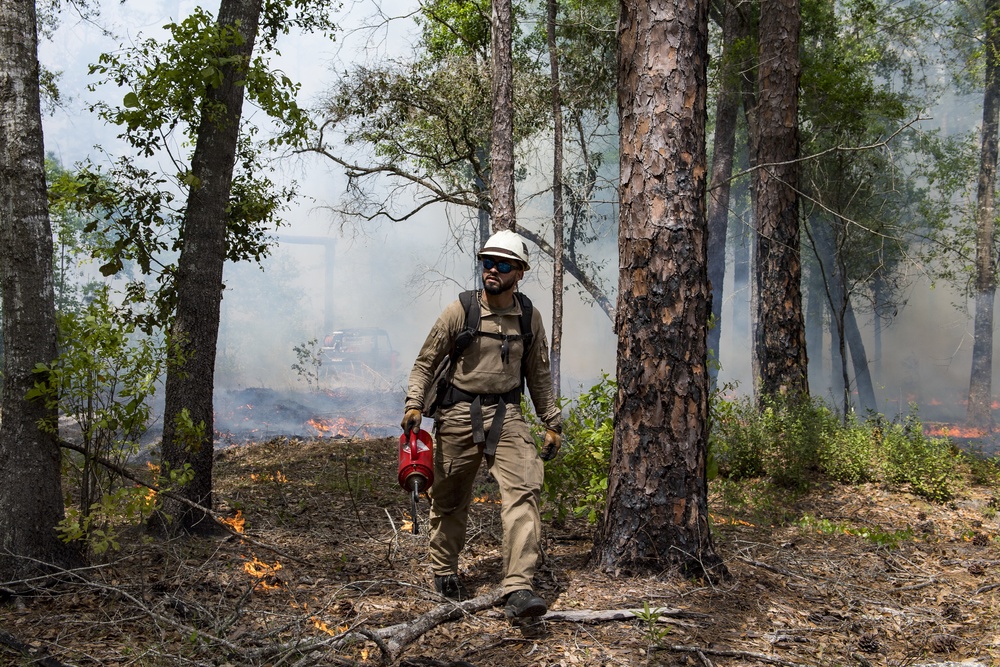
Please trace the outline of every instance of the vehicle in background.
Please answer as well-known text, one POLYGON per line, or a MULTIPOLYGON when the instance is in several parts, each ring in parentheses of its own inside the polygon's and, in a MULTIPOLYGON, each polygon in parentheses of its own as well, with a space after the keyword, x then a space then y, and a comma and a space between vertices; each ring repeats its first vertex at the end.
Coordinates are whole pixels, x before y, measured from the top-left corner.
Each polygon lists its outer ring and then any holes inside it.
POLYGON ((333 331, 324 338, 321 350, 322 360, 321 370, 326 378, 335 383, 370 385, 374 387, 391 386, 396 382, 399 369, 399 353, 392 348, 388 333, 384 329, 372 327, 348 328, 333 331))

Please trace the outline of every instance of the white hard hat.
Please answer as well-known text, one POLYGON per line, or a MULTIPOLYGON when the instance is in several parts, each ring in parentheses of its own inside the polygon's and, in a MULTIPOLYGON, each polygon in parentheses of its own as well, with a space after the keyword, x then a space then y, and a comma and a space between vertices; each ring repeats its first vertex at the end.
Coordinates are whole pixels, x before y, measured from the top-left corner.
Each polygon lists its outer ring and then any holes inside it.
POLYGON ((484 256, 513 259, 521 263, 524 271, 530 270, 528 249, 524 239, 518 233, 508 230, 502 230, 490 236, 477 256, 480 260, 484 256))

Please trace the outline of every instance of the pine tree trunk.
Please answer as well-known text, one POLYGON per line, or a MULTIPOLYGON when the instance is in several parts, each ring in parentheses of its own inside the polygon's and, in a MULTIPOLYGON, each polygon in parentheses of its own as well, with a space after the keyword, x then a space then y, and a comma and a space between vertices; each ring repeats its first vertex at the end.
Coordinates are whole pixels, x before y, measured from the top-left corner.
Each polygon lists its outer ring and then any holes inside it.
MULTIPOLYGON (((196 184, 191 187, 183 224, 184 244, 179 257, 176 281, 178 298, 176 315, 169 336, 172 360, 166 382, 162 459, 165 469, 176 470, 190 463, 195 478, 181 490, 186 498, 208 508, 212 508, 212 482, 214 427, 213 410, 214 374, 223 284, 223 268, 227 254, 226 235, 229 203, 244 95, 243 72, 252 54, 262 7, 262 0, 222 0, 218 20, 220 25, 236 25, 245 42, 233 49, 243 66, 230 65, 225 68, 222 85, 208 91, 205 108, 216 104, 226 110, 223 114, 203 112, 191 168, 196 184), (179 426, 179 419, 185 410, 200 431, 196 433, 179 426)), ((166 501, 165 513, 174 519, 166 532, 211 532, 215 526, 204 515, 177 501, 166 501)))
POLYGON ((706 468, 708 429, 707 323, 711 300, 707 274, 706 167, 705 148, 707 37, 707 0, 681 0, 665 3, 630 0, 622 3, 619 25, 619 80, 621 199, 619 238, 620 273, 617 312, 618 354, 616 414, 607 503, 593 552, 599 567, 615 573, 659 573, 672 565, 693 576, 725 577, 726 568, 714 550, 708 521, 706 468))
POLYGON ((492 98, 493 104, 491 138, 491 187, 493 228, 494 232, 507 229, 512 230, 516 228, 513 137, 513 115, 512 0, 494 0, 492 7, 491 49, 492 57, 492 98))
POLYGON ((756 274, 759 293, 756 324, 757 395, 760 400, 769 395, 809 396, 804 319, 802 310, 800 245, 797 190, 798 156, 797 107, 798 103, 800 10, 798 0, 762 0, 759 33, 758 100, 755 117, 758 181, 756 274))
POLYGON ((3 357, 3 392, 0 401, 0 581, 10 581, 43 569, 45 564, 68 566, 72 554, 58 539, 54 528, 64 515, 61 482, 61 458, 56 435, 38 428, 41 419, 54 423, 56 414, 41 401, 24 399, 39 378, 32 372, 36 364, 53 362, 57 354, 53 275, 53 247, 45 183, 43 139, 40 110, 35 3, 31 0, 0 0, 0 230, 0 297, 2 301, 3 357))
POLYGON ((998 122, 1000 118, 1000 19, 1000 1, 986 0, 985 78, 983 110, 981 158, 977 198, 976 264, 974 338, 967 417, 970 425, 992 430, 992 373, 994 306, 997 283, 994 243, 995 194, 998 152, 998 122))

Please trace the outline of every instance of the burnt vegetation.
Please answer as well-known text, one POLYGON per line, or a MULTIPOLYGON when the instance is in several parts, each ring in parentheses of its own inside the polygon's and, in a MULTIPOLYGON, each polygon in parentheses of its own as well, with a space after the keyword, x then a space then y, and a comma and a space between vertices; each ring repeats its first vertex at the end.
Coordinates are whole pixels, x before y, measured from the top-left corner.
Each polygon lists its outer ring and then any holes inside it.
MULTIPOLYGON (((970 660, 986 666, 998 658, 996 593, 1000 582, 995 461, 959 453, 947 441, 912 435, 948 455, 949 495, 931 498, 917 487, 886 476, 845 483, 833 479, 803 433, 840 434, 837 449, 864 441, 859 431, 823 422, 823 410, 788 413, 779 408, 759 418, 732 405, 716 422, 729 445, 713 440, 713 458, 720 472, 710 483, 709 505, 715 548, 733 577, 715 584, 669 571, 640 577, 602 573, 590 559, 595 525, 589 521, 586 484, 573 494, 556 482, 604 451, 579 444, 554 462, 547 491, 544 556, 535 587, 550 603, 550 613, 536 626, 512 626, 496 606, 501 530, 496 486, 485 475, 479 480, 461 572, 474 598, 458 607, 435 594, 425 559, 427 534, 409 532, 409 502, 395 482, 397 439, 277 438, 220 449, 215 456, 216 517, 226 528, 216 536, 168 540, 148 538, 137 524, 107 518, 117 546, 91 556, 91 566, 38 579, 0 583, 0 664, 87 665, 604 665, 913 665, 970 660), (797 450, 783 453, 812 460, 795 484, 777 474, 782 453, 768 449, 777 441, 797 450), (746 462, 759 454, 765 461, 755 469, 746 462)), ((584 444, 587 425, 569 419, 566 428, 584 444)), ((145 466, 127 472, 152 483, 152 472, 145 466)), ((897 425, 884 425, 876 435, 884 445, 897 425)))

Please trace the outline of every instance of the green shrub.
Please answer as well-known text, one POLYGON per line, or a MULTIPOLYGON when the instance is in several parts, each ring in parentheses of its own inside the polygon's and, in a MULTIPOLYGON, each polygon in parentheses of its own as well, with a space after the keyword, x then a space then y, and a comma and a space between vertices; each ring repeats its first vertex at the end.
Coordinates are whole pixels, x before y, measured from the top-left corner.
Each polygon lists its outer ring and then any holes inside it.
POLYGON ((951 499, 954 495, 956 464, 955 452, 948 438, 938 438, 926 436, 919 421, 911 414, 902 424, 892 424, 884 430, 883 439, 885 450, 885 480, 892 484, 904 484, 915 494, 938 503, 951 499))
MULTIPOLYGON (((614 435, 613 414, 617 384, 605 373, 600 382, 575 399, 563 423, 563 445, 560 455, 547 463, 543 488, 543 509, 546 517, 562 521, 571 513, 585 515, 592 524, 603 511, 606 500, 611 447, 614 435)), ((532 421, 538 420, 525 408, 525 415, 532 421)), ((544 430, 536 427, 535 433, 540 434, 544 430)))
MULTIPOLYGON (((67 508, 67 520, 60 530, 67 539, 88 539, 95 554, 116 546, 115 525, 126 515, 137 522, 149 511, 150 499, 146 489, 132 489, 115 470, 99 463, 103 459, 120 469, 139 449, 139 441, 151 418, 150 400, 164 367, 163 345, 138 331, 133 323, 120 319, 106 288, 95 290, 93 299, 79 310, 59 313, 59 357, 50 364, 38 364, 35 369, 38 379, 25 398, 43 401, 58 414, 71 418, 79 428, 80 452, 67 450, 63 458, 64 468, 74 506, 67 508)), ((58 434, 59 423, 53 420, 40 426, 58 434)))
POLYGON ((882 467, 881 434, 881 424, 874 422, 859 423, 853 414, 844 426, 830 431, 824 440, 820 453, 820 464, 823 472, 833 480, 848 484, 858 484, 877 480, 882 467))
POLYGON ((818 400, 790 401, 780 397, 767 399, 762 409, 751 398, 745 397, 729 401, 718 399, 712 402, 712 428, 710 444, 720 475, 735 480, 768 476, 776 485, 788 488, 803 489, 809 485, 812 475, 821 468, 820 457, 826 442, 837 429, 837 417, 818 400))
POLYGON ((749 399, 741 398, 730 401, 724 400, 716 396, 711 405, 711 425, 709 446, 720 476, 731 480, 751 479, 763 476, 766 472, 765 463, 766 454, 764 448, 766 440, 757 408, 749 399))

